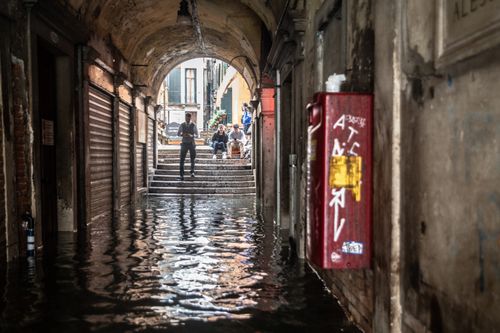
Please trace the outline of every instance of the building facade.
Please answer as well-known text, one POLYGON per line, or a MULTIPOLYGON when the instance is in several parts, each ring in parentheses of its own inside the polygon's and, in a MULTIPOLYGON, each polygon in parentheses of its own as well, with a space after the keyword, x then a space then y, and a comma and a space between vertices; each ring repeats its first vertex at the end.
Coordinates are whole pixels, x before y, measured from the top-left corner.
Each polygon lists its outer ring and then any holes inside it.
POLYGON ((242 107, 244 102, 250 105, 251 95, 248 85, 240 73, 233 67, 229 66, 223 73, 224 75, 220 76, 220 81, 217 85, 215 107, 216 109, 225 111, 227 115, 227 125, 237 124, 237 123, 241 125, 242 107))
POLYGON ((184 62, 172 69, 163 82, 158 94, 157 103, 161 108, 159 119, 164 123, 178 125, 185 121, 185 114, 188 112, 192 114, 192 121, 196 123, 199 131, 203 130, 206 121, 204 113, 206 101, 207 81, 206 77, 207 67, 207 59, 200 58, 189 60, 184 62))
MULTIPOLYGON (((331 74, 342 73, 348 77, 342 91, 373 95, 373 214, 372 256, 370 266, 362 269, 328 270, 312 266, 358 325, 366 332, 496 332, 500 326, 499 183, 500 89, 500 2, 495 0, 481 1, 424 0, 420 1, 358 0, 197 1, 200 15, 188 28, 176 22, 177 1, 118 1, 112 6, 103 1, 51 0, 29 1, 0 1, 0 106, 2 116, 0 120, 0 261, 8 261, 26 254, 26 232, 22 218, 27 211, 36 219, 35 242, 37 249, 52 245, 58 232, 75 232, 83 236, 106 215, 117 216, 139 198, 156 163, 157 122, 162 113, 158 96, 167 74, 184 61, 209 56, 224 60, 234 66, 248 84, 252 99, 259 102, 253 132, 257 140, 255 157, 259 208, 266 221, 277 225, 289 236, 299 258, 306 260, 309 113, 306 108, 331 74)), ((200 130, 204 125, 200 118, 204 111, 203 67, 193 63, 172 75, 172 89, 163 98, 175 101, 174 118, 181 122, 184 112, 193 111, 200 130)))

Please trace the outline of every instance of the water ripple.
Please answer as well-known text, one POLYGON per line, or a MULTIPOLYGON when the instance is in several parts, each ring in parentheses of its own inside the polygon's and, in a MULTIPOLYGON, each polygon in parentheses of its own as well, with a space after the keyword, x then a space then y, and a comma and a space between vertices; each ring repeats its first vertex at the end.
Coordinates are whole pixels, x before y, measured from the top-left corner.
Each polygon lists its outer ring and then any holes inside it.
POLYGON ((125 214, 117 222, 104 218, 89 226, 89 241, 74 239, 74 235, 61 234, 54 257, 46 255, 30 267, 21 260, 0 271, 5 282, 0 303, 0 328, 4 331, 65 331, 78 332, 97 331, 101 332, 171 330, 182 332, 283 332, 302 331, 306 328, 311 331, 358 332, 347 320, 331 295, 325 292, 324 287, 303 263, 290 261, 274 227, 261 221, 256 217, 254 200, 250 198, 197 199, 185 197, 174 199, 147 199, 132 219, 125 214))

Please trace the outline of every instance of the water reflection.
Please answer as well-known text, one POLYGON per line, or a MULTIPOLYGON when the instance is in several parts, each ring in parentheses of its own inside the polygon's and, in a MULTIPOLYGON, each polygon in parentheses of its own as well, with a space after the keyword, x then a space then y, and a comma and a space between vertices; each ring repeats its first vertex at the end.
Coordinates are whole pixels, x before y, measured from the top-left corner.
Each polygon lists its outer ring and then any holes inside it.
POLYGON ((272 226, 265 225, 255 216, 255 202, 250 198, 231 198, 199 199, 184 197, 175 199, 149 199, 133 218, 125 214, 117 221, 103 218, 89 227, 90 241, 73 239, 73 234, 61 235, 55 256, 39 258, 31 271, 24 261, 16 262, 1 271, 3 283, 0 305, 0 331, 38 331, 71 332, 101 331, 105 332, 170 330, 176 332, 276 332, 305 331, 357 332, 345 318, 335 301, 311 272, 300 262, 289 262, 280 240, 272 226))

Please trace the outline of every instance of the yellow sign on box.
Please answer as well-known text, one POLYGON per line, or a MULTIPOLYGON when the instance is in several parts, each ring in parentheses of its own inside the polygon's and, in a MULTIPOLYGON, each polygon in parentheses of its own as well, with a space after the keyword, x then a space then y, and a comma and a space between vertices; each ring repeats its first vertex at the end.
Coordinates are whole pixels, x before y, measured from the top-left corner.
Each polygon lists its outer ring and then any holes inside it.
POLYGON ((333 156, 330 160, 329 183, 330 188, 344 188, 352 190, 355 201, 358 202, 361 200, 361 190, 362 168, 362 156, 333 156))

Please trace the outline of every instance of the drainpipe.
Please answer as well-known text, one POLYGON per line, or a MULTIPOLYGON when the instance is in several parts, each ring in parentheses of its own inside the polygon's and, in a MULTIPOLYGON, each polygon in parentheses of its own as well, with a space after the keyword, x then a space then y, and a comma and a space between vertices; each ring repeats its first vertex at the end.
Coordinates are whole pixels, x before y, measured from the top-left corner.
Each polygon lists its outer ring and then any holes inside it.
MULTIPOLYGON (((77 72, 76 76, 77 94, 77 100, 76 102, 78 113, 76 118, 77 122, 77 140, 78 144, 77 157, 83 161, 85 161, 87 157, 85 151, 85 127, 86 121, 84 121, 84 93, 83 88, 84 82, 84 78, 83 74, 84 70, 84 45, 78 45, 77 50, 77 72)), ((78 231, 82 231, 86 228, 87 214, 86 204, 87 200, 85 189, 85 178, 86 176, 85 163, 78 163, 77 170, 78 179, 77 184, 77 199, 78 215, 77 219, 78 227, 78 231)))
POLYGON ((26 28, 27 44, 27 67, 28 89, 28 119, 27 123, 29 127, 28 129, 29 135, 29 139, 28 154, 31 158, 30 168, 31 196, 31 200, 32 214, 35 219, 36 217, 36 203, 34 187, 34 180, 33 173, 34 175, 33 146, 34 141, 32 117, 33 113, 33 91, 32 58, 31 29, 31 17, 32 9, 38 2, 38 0, 23 0, 23 4, 26 10, 27 16, 26 28))
POLYGON ((156 169, 158 161, 157 162, 158 150, 158 114, 161 110, 161 106, 157 104, 154 108, 154 117, 153 138, 153 168, 156 169))
MULTIPOLYGON (((276 72, 276 86, 275 109, 275 131, 276 149, 275 153, 276 159, 275 179, 276 189, 276 198, 275 219, 275 223, 281 227, 281 139, 280 135, 281 129, 281 80, 279 68, 276 72)), ((291 0, 287 0, 282 13, 279 21, 276 28, 275 35, 277 35, 280 28, 283 22, 291 0)))
POLYGON ((391 212, 391 238, 390 261, 390 333, 400 333, 402 329, 401 281, 401 185, 401 112, 402 108, 401 101, 402 72, 401 74, 402 62, 401 58, 402 50, 402 3, 396 0, 395 5, 395 11, 394 48, 392 56, 393 72, 393 80, 394 84, 392 94, 392 102, 393 106, 392 115, 392 145, 391 149, 392 157, 392 165, 391 212))
POLYGON ((278 32, 282 24, 287 11, 290 3, 290 0, 287 0, 283 11, 277 26, 275 35, 277 35, 278 32))
POLYGON ((290 178, 289 182, 290 186, 290 195, 289 202, 290 212, 289 217, 290 215, 289 237, 292 241, 295 248, 296 248, 296 241, 298 237, 296 234, 296 226, 297 220, 296 211, 297 193, 296 189, 297 177, 297 154, 289 154, 289 172, 290 178))
POLYGON ((276 80, 275 115, 275 138, 276 146, 275 157, 276 163, 275 165, 276 169, 275 173, 276 181, 275 179, 276 189, 276 196, 275 219, 275 223, 281 227, 281 135, 281 82, 280 71, 276 69, 276 80))

